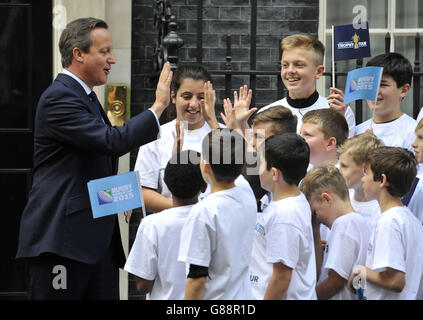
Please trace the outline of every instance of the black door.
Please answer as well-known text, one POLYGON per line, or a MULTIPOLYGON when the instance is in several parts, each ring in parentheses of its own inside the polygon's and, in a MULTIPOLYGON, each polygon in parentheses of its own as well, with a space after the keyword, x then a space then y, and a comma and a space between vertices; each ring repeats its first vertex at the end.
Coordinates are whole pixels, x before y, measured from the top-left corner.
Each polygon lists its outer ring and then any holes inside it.
POLYGON ((33 120, 38 100, 42 92, 52 82, 52 2, 43 0, 33 1, 6 1, 0 0, 0 155, 0 197, 1 201, 0 240, 0 299, 14 299, 25 298, 26 293, 23 262, 15 260, 17 250, 19 226, 21 215, 26 203, 32 180, 33 138, 33 120))

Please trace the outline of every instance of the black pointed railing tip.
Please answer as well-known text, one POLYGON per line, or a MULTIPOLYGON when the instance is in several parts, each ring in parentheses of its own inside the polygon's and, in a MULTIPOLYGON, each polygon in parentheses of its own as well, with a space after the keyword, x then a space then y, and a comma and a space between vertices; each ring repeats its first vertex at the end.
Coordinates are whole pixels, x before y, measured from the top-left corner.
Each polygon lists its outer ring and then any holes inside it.
POLYGON ((184 42, 183 40, 176 31, 177 27, 176 20, 175 16, 171 15, 169 23, 169 33, 164 37, 163 41, 163 45, 167 50, 167 61, 169 61, 171 65, 171 68, 174 72, 177 68, 177 64, 179 59, 178 52, 179 48, 183 46, 184 42))
POLYGON ((391 36, 389 32, 387 32, 385 36, 385 53, 386 53, 390 52, 391 36))
POLYGON ((232 63, 231 65, 232 59, 231 41, 231 35, 227 34, 229 35, 226 35, 226 55, 225 70, 230 71, 232 68, 232 63))

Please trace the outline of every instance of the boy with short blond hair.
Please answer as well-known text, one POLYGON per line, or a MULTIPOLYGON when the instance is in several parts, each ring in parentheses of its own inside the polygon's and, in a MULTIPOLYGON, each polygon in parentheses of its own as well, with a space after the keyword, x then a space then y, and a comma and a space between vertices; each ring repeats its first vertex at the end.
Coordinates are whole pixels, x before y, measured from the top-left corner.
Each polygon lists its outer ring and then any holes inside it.
POLYGON ((286 37, 283 39, 281 44, 282 50, 288 50, 297 48, 301 48, 310 50, 314 54, 312 55, 315 65, 323 65, 325 51, 325 47, 321 41, 314 37, 308 35, 302 34, 295 34, 286 37))
MULTIPOLYGON (((310 148, 310 162, 309 171, 314 166, 326 164, 338 165, 338 156, 336 148, 344 142, 348 137, 348 125, 344 117, 338 112, 332 109, 319 109, 309 111, 303 118, 300 134, 308 144, 310 148)), ((320 227, 320 235, 322 240, 325 241, 328 239, 328 235, 330 231, 323 223, 320 227)))
POLYGON ((386 146, 404 147, 411 151, 413 150, 411 145, 415 138, 414 130, 417 124, 416 120, 404 113, 401 109, 401 101, 408 95, 411 85, 413 70, 410 61, 400 54, 393 52, 377 55, 367 63, 367 66, 374 66, 383 67, 383 72, 377 99, 378 102, 367 100, 369 107, 373 112, 373 117, 356 127, 355 135, 359 134, 371 129, 376 136, 383 141, 386 146))
POLYGON ((316 89, 316 81, 322 77, 325 68, 323 64, 325 49, 323 43, 316 38, 308 35, 300 34, 294 34, 283 39, 282 42, 281 78, 288 91, 287 97, 281 100, 275 102, 259 110, 261 112, 276 105, 282 105, 290 109, 298 118, 297 133, 300 133, 303 115, 312 110, 327 108, 332 108, 344 115, 347 121, 349 129, 349 136, 353 136, 355 129, 355 117, 350 107, 344 104, 344 95, 342 91, 336 88, 330 88, 330 94, 327 98, 320 96, 316 89))
POLYGON ((365 266, 362 266, 350 276, 349 287, 354 290, 352 285, 357 276, 365 280, 364 293, 368 299, 385 300, 404 299, 408 300, 421 299, 423 294, 423 247, 419 244, 423 243, 423 226, 407 207, 403 206, 400 198, 406 194, 410 189, 416 176, 417 168, 417 162, 413 154, 406 149, 398 147, 389 147, 383 146, 370 151, 365 164, 364 175, 362 179, 365 196, 369 199, 375 199, 379 202, 382 214, 370 239, 365 266))
POLYGON ((370 133, 364 133, 348 139, 340 146, 337 149, 339 156, 339 169, 345 180, 348 188, 350 188, 350 200, 352 205, 356 212, 360 213, 365 218, 372 231, 381 214, 379 205, 376 200, 367 200, 364 195, 361 178, 363 177, 363 166, 366 160, 367 155, 369 151, 384 145, 383 142, 374 135, 370 133))
POLYGON ((367 247, 370 236, 370 230, 365 220, 353 209, 349 200, 349 193, 343 177, 337 168, 332 165, 319 166, 308 172, 301 184, 300 189, 305 195, 318 222, 322 223, 331 229, 324 252, 320 244, 319 232, 315 232, 315 248, 321 248, 316 254, 317 271, 319 275, 316 290, 318 299, 349 300, 355 299, 354 295, 348 290, 348 279, 355 265, 365 263, 367 247))
POLYGON ((313 110, 304 115, 302 122, 301 130, 300 134, 307 142, 310 148, 310 163, 314 166, 326 163, 330 163, 334 165, 338 164, 338 157, 336 147, 342 144, 348 137, 348 125, 344 117, 337 112, 331 109, 320 109, 316 110, 313 110))

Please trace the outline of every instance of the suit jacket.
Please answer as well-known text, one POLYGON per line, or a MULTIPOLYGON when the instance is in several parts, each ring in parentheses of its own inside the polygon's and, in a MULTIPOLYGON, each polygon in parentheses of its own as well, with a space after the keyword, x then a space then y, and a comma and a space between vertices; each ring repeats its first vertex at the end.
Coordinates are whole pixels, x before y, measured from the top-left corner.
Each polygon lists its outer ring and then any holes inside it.
POLYGON ((106 124, 101 120, 99 110, 95 108, 81 85, 70 76, 64 74, 60 74, 42 95, 39 101, 35 118, 33 183, 29 198, 21 219, 17 258, 35 257, 45 252, 54 253, 61 256, 90 264, 98 262, 104 255, 110 245, 114 248, 115 260, 120 268, 125 262, 116 215, 93 219, 88 192, 87 181, 117 174, 119 157, 140 146, 157 138, 159 130, 155 117, 151 111, 144 112, 132 118, 121 127, 112 127, 106 118, 106 124))

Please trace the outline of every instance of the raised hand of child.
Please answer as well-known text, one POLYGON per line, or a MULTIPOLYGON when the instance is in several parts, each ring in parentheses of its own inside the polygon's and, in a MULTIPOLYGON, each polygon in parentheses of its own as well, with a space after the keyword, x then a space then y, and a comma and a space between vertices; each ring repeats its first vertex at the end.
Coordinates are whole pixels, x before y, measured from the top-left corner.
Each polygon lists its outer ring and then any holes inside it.
POLYGON ((330 108, 336 111, 337 111, 344 116, 348 107, 348 104, 344 104, 344 95, 343 91, 337 88, 330 87, 330 94, 327 98, 330 108))
POLYGON ((176 132, 177 133, 173 132, 174 142, 172 150, 172 155, 174 155, 179 152, 182 151, 184 135, 185 122, 180 120, 179 118, 176 118, 176 132))
POLYGON ((241 128, 246 129, 242 127, 248 127, 248 120, 253 113, 257 111, 257 108, 250 108, 252 97, 252 90, 248 89, 247 85, 242 86, 244 87, 240 87, 239 94, 234 90, 234 106, 235 116, 241 128))
POLYGON ((205 120, 209 125, 211 129, 215 129, 219 128, 219 124, 216 117, 215 113, 215 109, 216 95, 215 90, 213 90, 213 86, 210 81, 209 81, 204 84, 204 99, 200 101, 200 105, 202 114, 205 120))
POLYGON ((223 120, 227 128, 232 129, 237 129, 239 128, 238 123, 235 116, 235 111, 229 98, 223 100, 223 103, 224 113, 220 113, 221 117, 223 120))

